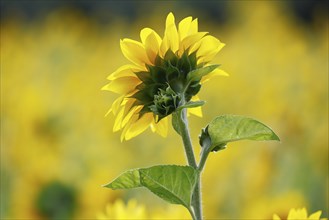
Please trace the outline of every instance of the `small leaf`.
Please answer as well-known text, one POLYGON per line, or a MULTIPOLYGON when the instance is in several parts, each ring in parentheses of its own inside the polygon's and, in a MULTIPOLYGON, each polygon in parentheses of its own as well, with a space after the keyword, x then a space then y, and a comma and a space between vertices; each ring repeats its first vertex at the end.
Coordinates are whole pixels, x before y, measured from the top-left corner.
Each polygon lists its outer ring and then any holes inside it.
POLYGON ((161 198, 170 203, 175 204, 180 204, 184 206, 189 209, 191 205, 191 199, 197 180, 198 176, 198 172, 193 167, 188 166, 164 165, 161 165, 148 168, 141 168, 127 171, 121 175, 112 182, 104 186, 113 189, 125 189, 134 188, 138 187, 143 186, 147 188, 152 192, 161 198))
POLYGON ((208 74, 218 67, 220 66, 218 65, 211 65, 209 66, 203 67, 192 71, 188 73, 187 78, 188 82, 199 81, 203 78, 202 77, 208 74))
POLYGON ((193 108, 197 107, 202 106, 205 104, 205 101, 200 100, 198 101, 190 101, 183 105, 177 108, 177 110, 181 110, 185 108, 193 108))
POLYGON ((180 127, 179 122, 180 119, 178 118, 181 117, 181 110, 176 110, 176 111, 172 113, 172 125, 175 131, 180 135, 181 135, 180 127))
POLYGON ((231 142, 245 139, 252 140, 262 141, 263 140, 275 140, 280 141, 279 137, 267 126, 260 122, 256 120, 242 116, 232 115, 224 115, 216 118, 209 124, 208 131, 209 135, 211 139, 211 150, 217 146, 219 146, 231 142))

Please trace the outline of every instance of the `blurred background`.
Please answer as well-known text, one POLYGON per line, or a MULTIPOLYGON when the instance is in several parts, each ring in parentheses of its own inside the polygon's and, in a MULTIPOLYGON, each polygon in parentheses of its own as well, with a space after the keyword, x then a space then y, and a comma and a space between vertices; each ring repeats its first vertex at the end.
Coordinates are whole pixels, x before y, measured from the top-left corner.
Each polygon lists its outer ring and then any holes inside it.
POLYGON ((172 129, 166 139, 148 131, 130 141, 120 143, 120 134, 112 132, 113 121, 112 117, 103 117, 117 95, 99 89, 108 82, 105 78, 117 68, 128 62, 120 52, 119 40, 126 37, 139 40, 139 31, 145 27, 153 27, 162 37, 167 14, 172 11, 177 22, 189 15, 199 19, 199 30, 208 32, 227 44, 212 63, 219 63, 231 76, 215 78, 204 85, 199 96, 208 103, 203 107, 204 118, 189 117, 196 155, 199 155, 198 136, 201 129, 214 117, 221 114, 238 114, 252 117, 270 125, 281 138, 281 142, 242 142, 230 144, 226 150, 210 155, 203 177, 204 217, 211 219, 271 219, 274 212, 285 218, 290 208, 306 207, 311 212, 323 209, 323 216, 328 217, 328 13, 328 1, 306 0, 302 1, 89 1, 1 1, 1 214, 0 219, 95 219, 102 213, 113 218, 120 216, 127 218, 188 218, 188 214, 182 206, 169 205, 144 189, 116 191, 101 187, 125 170, 137 167, 146 167, 158 164, 186 164, 181 140, 172 129))

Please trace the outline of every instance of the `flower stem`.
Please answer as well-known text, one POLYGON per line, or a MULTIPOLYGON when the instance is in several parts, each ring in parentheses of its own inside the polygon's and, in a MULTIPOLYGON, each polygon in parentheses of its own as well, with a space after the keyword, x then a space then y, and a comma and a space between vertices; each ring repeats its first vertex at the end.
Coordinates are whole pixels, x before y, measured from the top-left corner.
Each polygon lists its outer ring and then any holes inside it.
MULTIPOLYGON (((192 144, 188 127, 187 113, 186 109, 183 109, 180 117, 179 118, 179 123, 181 134, 182 139, 183 141, 185 152, 188 162, 189 166, 193 167, 193 168, 197 169, 197 164, 195 158, 192 144)), ((199 172, 198 176, 197 181, 192 197, 192 206, 194 210, 194 215, 196 216, 191 216, 197 220, 202 220, 202 216, 201 195, 201 189, 200 191, 201 185, 201 177, 199 172)))
POLYGON ((199 172, 197 183, 194 190, 192 197, 192 207, 193 207, 195 211, 195 215, 197 220, 202 220, 202 206, 201 183, 201 176, 199 172))
POLYGON ((195 158, 192 144, 188 127, 187 114, 186 109, 183 109, 182 112, 181 116, 179 117, 181 134, 183 142, 186 155, 188 162, 189 165, 196 169, 197 168, 197 164, 195 158))

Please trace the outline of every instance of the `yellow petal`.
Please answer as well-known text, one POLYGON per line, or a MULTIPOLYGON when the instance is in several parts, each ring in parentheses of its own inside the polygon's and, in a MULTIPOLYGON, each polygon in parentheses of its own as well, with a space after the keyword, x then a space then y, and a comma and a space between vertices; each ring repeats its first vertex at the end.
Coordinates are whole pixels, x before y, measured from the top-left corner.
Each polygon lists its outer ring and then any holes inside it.
POLYGON ((142 44, 146 45, 145 44, 146 38, 148 37, 150 33, 152 33, 153 30, 150 28, 143 28, 140 32, 140 37, 142 44))
POLYGON ((107 112, 105 116, 106 116, 110 113, 113 112, 114 116, 115 115, 117 114, 119 109, 124 96, 121 96, 115 100, 112 105, 108 112, 107 112))
POLYGON ((154 64, 154 59, 155 61, 156 56, 159 52, 159 50, 161 43, 161 39, 157 33, 151 29, 149 28, 144 28, 140 33, 143 44, 144 44, 146 53, 150 62, 154 64))
POLYGON ((123 118, 124 112, 124 108, 121 108, 117 115, 116 116, 113 128, 113 132, 119 131, 122 128, 121 123, 123 118))
POLYGON ((292 219, 297 215, 297 211, 295 209, 291 209, 288 214, 287 220, 288 219, 292 219))
POLYGON ((120 137, 121 142, 123 142, 123 141, 125 138, 125 136, 131 125, 133 123, 138 120, 138 116, 139 118, 138 114, 134 114, 128 121, 126 125, 124 127, 120 137))
POLYGON ((226 44, 220 43, 222 44, 218 47, 216 48, 218 49, 211 51, 213 52, 208 51, 210 52, 204 55, 199 58, 197 63, 199 64, 200 63, 208 63, 214 59, 214 58, 217 54, 225 45, 226 44))
POLYGON ((155 60, 157 55, 158 55, 160 49, 160 43, 157 39, 155 35, 152 33, 147 37, 145 45, 147 55, 152 64, 155 64, 155 60))
POLYGON ((310 215, 309 219, 312 220, 316 220, 320 219, 320 217, 322 213, 322 211, 318 211, 310 215))
POLYGON ((152 132, 154 133, 156 130, 155 126, 156 122, 157 120, 158 122, 158 115, 154 115, 154 117, 155 117, 153 122, 152 122, 150 127, 152 132))
POLYGON ((226 44, 221 43, 218 39, 210 35, 206 35, 200 42, 200 44, 197 50, 198 63, 207 62, 209 62, 222 48, 226 44))
POLYGON ((167 36, 164 36, 164 37, 161 43, 159 54, 161 57, 164 57, 166 53, 169 49, 169 45, 168 43, 167 36))
POLYGON ((199 107, 191 108, 188 109, 188 113, 191 114, 196 115, 194 116, 202 117, 203 116, 202 111, 202 109, 200 105, 199 107))
POLYGON ((133 65, 129 64, 125 65, 124 65, 119 68, 107 77, 108 80, 113 80, 122 77, 129 76, 133 77, 137 77, 135 73, 135 72, 142 71, 141 69, 133 65))
POLYGON ((165 35, 161 45, 161 49, 160 49, 163 56, 170 48, 173 52, 176 52, 179 48, 179 39, 177 29, 175 23, 175 19, 173 14, 171 13, 169 13, 166 20, 166 24, 165 35))
POLYGON ((288 215, 287 219, 292 220, 308 219, 307 218, 307 212, 305 208, 301 209, 291 209, 288 215))
POLYGON ((152 122, 153 118, 153 114, 151 113, 146 113, 139 119, 130 125, 130 126, 125 135, 125 140, 128 140, 138 135, 144 131, 149 127, 152 122))
POLYGON ((154 34, 156 39, 159 44, 161 43, 161 38, 153 29, 149 28, 143 28, 140 33, 140 37, 143 44, 145 45, 145 43, 147 38, 150 34, 154 34))
POLYGON ((155 132, 162 136, 162 137, 166 137, 168 133, 168 117, 167 117, 165 118, 164 118, 157 123, 154 123, 154 128, 155 132))
POLYGON ((189 30, 188 35, 192 35, 198 32, 198 19, 196 19, 198 18, 194 19, 191 23, 189 30))
POLYGON ((127 38, 120 41, 120 44, 122 52, 126 58, 137 65, 141 67, 145 67, 145 63, 150 64, 150 62, 148 58, 144 47, 142 43, 129 39, 128 40, 127 38))
MULTIPOLYGON (((186 49, 190 49, 193 45, 197 44, 207 33, 208 32, 200 32, 190 35, 183 39, 179 46, 180 46, 179 51, 179 55, 181 55, 186 49)), ((191 53, 195 51, 189 50, 189 53, 191 53)), ((197 49, 196 47, 195 50, 197 49)), ((199 43, 198 45, 200 45, 199 43)))
POLYGON ((201 83, 202 84, 206 82, 212 78, 212 77, 217 76, 229 76, 229 74, 224 71, 225 70, 219 69, 218 68, 214 70, 210 73, 203 77, 202 76, 201 83))
POLYGON ((110 108, 106 113, 104 117, 106 117, 112 112, 112 108, 110 108))
POLYGON ((114 125, 113 130, 116 131, 117 131, 123 128, 125 124, 124 121, 127 116, 128 111, 130 110, 133 103, 134 103, 134 99, 128 98, 124 98, 121 103, 120 108, 117 114, 113 114, 116 116, 114 125))
POLYGON ((138 78, 134 77, 120 77, 122 78, 118 78, 112 81, 108 84, 103 87, 102 90, 105 90, 114 92, 120 94, 125 94, 134 90, 135 90, 135 87, 141 82, 138 78))
POLYGON ((129 104, 131 105, 126 105, 125 111, 126 111, 125 117, 123 118, 122 123, 122 127, 125 126, 135 113, 139 112, 141 110, 142 106, 137 106, 131 107, 133 103, 129 104))
MULTIPOLYGON (((202 111, 202 110, 201 106, 193 108, 188 108, 187 110, 189 114, 192 114, 196 116, 201 117, 203 116, 202 111)), ((199 97, 196 95, 197 96, 193 96, 191 99, 191 101, 200 101, 199 97)))
POLYGON ((281 219, 278 215, 274 214, 273 216, 273 220, 281 220, 281 219))
POLYGON ((185 37, 187 37, 188 36, 192 20, 192 17, 190 16, 183 19, 183 20, 179 22, 178 28, 179 38, 181 42, 185 37))
POLYGON ((308 216, 306 208, 305 207, 301 209, 300 212, 300 217, 306 219, 307 219, 308 216))

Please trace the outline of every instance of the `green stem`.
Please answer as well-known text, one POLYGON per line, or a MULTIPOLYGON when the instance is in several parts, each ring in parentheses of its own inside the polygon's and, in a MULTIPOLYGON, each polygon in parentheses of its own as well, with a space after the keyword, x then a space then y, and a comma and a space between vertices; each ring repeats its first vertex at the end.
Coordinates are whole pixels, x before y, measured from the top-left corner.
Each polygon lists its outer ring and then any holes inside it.
POLYGON ((206 161, 209 155, 210 151, 209 152, 210 143, 206 142, 202 147, 202 149, 200 161, 198 167, 198 171, 201 173, 203 171, 205 164, 206 161))
MULTIPOLYGON (((182 138, 188 163, 193 168, 197 169, 197 165, 194 154, 192 144, 188 127, 187 113, 186 109, 183 109, 181 114, 179 118, 179 124, 182 138)), ((201 185, 201 179, 200 174, 199 172, 197 183, 194 190, 192 197, 192 206, 194 210, 195 218, 197 220, 202 220, 202 216, 201 195, 201 189, 200 191, 201 185)))
POLYGON ((188 127, 187 114, 186 109, 183 109, 180 117, 179 118, 179 122, 181 133, 182 138, 186 155, 188 162, 189 165, 196 169, 197 168, 197 164, 195 158, 192 144, 188 127))
POLYGON ((202 220, 202 203, 201 186, 201 176, 199 172, 197 183, 194 190, 192 197, 192 207, 194 208, 196 217, 198 220, 202 220))

